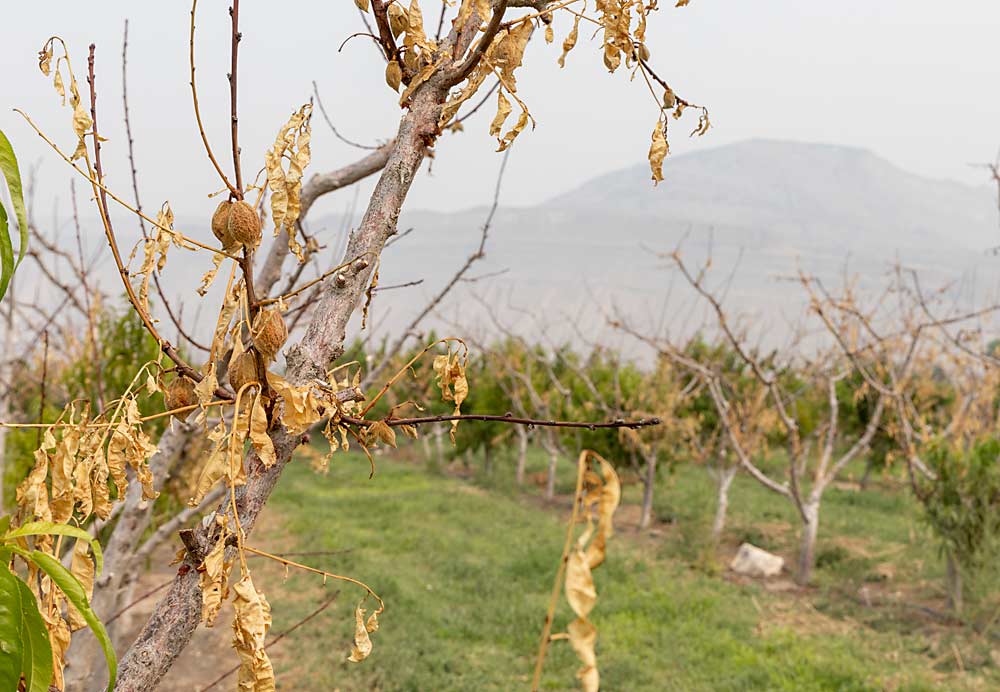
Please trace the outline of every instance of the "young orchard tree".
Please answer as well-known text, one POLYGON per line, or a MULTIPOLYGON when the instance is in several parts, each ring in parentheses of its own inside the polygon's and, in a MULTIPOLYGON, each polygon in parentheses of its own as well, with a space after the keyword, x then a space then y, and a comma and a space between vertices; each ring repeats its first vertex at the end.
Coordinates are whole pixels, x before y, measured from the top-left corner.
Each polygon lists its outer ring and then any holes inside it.
MULTIPOLYGON (((717 381, 728 397, 742 447, 750 458, 758 459, 769 453, 768 438, 775 432, 777 421, 767 402, 767 390, 751 372, 744 361, 725 342, 710 344, 697 335, 683 348, 685 356, 717 374, 717 381)), ((726 427, 713 401, 711 390, 696 373, 692 373, 693 381, 700 384, 684 408, 684 414, 694 418, 695 431, 689 437, 694 460, 704 466, 716 484, 716 505, 712 528, 713 543, 719 544, 724 531, 728 515, 730 488, 740 468, 739 460, 730 451, 726 427)))
POLYGON ((954 307, 942 308, 945 297, 943 290, 927 296, 922 289, 918 274, 897 267, 889 287, 895 298, 891 310, 861 306, 852 294, 834 295, 815 278, 802 277, 817 313, 846 356, 854 361, 870 390, 878 390, 891 405, 891 437, 906 464, 912 490, 923 509, 925 519, 940 540, 945 560, 949 604, 957 615, 963 610, 963 573, 975 572, 995 549, 1000 530, 1000 472, 998 466, 997 424, 1000 413, 1000 368, 986 341, 984 320, 999 309, 996 305, 966 313, 954 307))
MULTIPOLYGON (((336 369, 353 314, 366 311, 375 291, 382 251, 395 232, 397 219, 416 174, 442 132, 455 127, 487 81, 497 81, 497 112, 489 127, 504 151, 533 121, 516 85, 525 47, 539 26, 550 39, 554 16, 566 16, 573 24, 560 61, 575 45, 581 19, 598 25, 605 65, 612 73, 622 67, 640 75, 655 99, 657 117, 648 156, 654 181, 661 180, 668 116, 680 117, 691 104, 681 98, 651 69, 645 39, 646 21, 656 6, 639 1, 601 2, 592 14, 570 2, 465 0, 441 15, 450 20, 434 38, 417 2, 363 4, 362 9, 374 23, 373 43, 386 60, 385 78, 403 109, 397 134, 389 143, 337 174, 302 183, 310 158, 311 104, 294 110, 263 157, 266 184, 251 183, 243 174, 238 115, 239 53, 242 39, 239 1, 231 5, 230 113, 230 156, 216 155, 204 131, 200 112, 195 79, 195 5, 191 12, 190 78, 196 119, 206 154, 227 192, 210 224, 217 243, 203 243, 174 227, 174 212, 166 203, 151 217, 108 186, 101 150, 114 145, 99 134, 97 51, 92 45, 88 56, 85 103, 66 45, 55 37, 40 52, 40 67, 72 110, 73 150, 67 154, 25 115, 25 119, 90 186, 109 249, 136 317, 156 342, 164 359, 144 365, 124 392, 107 393, 107 408, 75 406, 46 435, 31 473, 19 490, 19 522, 35 519, 85 524, 119 514, 107 551, 123 558, 149 524, 145 508, 158 493, 160 459, 181 441, 169 432, 155 445, 138 410, 140 399, 161 388, 159 374, 175 375, 164 387, 173 413, 189 413, 191 425, 211 442, 190 502, 197 507, 221 487, 225 498, 208 520, 180 533, 186 551, 175 578, 121 662, 114 689, 131 691, 153 689, 183 650, 200 622, 212 623, 229 588, 235 593, 234 645, 242 660, 238 683, 243 689, 273 690, 274 676, 265 648, 270 608, 248 569, 246 554, 267 555, 247 544, 261 510, 289 460, 314 426, 321 425, 332 445, 393 446, 396 428, 413 435, 422 424, 469 419, 567 427, 574 424, 459 413, 468 388, 462 342, 449 338, 447 352, 434 356, 434 371, 442 396, 456 406, 450 416, 373 418, 369 411, 404 373, 395 374, 372 396, 363 395, 358 370, 336 369), (191 363, 162 333, 149 308, 151 284, 171 254, 212 252, 212 265, 201 291, 218 276, 226 288, 207 350, 191 363), (381 171, 358 227, 350 234, 342 259, 310 281, 302 281, 303 265, 316 258, 318 244, 301 224, 303 213, 319 194, 381 171), (131 267, 130 245, 115 228, 111 205, 128 207, 148 224, 139 269, 131 267), (263 230, 258 208, 266 192, 277 241, 258 269, 257 255, 263 230), (272 362, 283 348, 287 366, 282 376, 272 371, 272 362), (285 349, 289 326, 303 325, 301 336, 285 349), (287 255, 295 255, 299 265, 286 272, 287 255), (513 125, 506 125, 516 103, 519 112, 513 125)), ((359 603, 352 661, 366 658, 384 603, 364 585, 370 616, 359 603)), ((50 633, 60 644, 55 653, 60 667, 71 638, 62 600, 51 598, 50 633)), ((612 428, 652 422, 614 421, 581 425, 612 428)), ((38 540, 35 547, 58 553, 59 541, 38 540)), ((702 108, 696 133, 708 130, 708 115, 702 108)))
POLYGON ((747 346, 717 297, 707 286, 707 265, 693 273, 676 250, 670 257, 681 274, 695 292, 707 305, 717 324, 720 338, 735 354, 766 395, 765 399, 784 443, 782 462, 787 480, 777 480, 754 461, 754 434, 747 438, 743 430, 758 428, 759 422, 740 420, 759 410, 751 401, 749 406, 739 394, 739 388, 724 379, 726 373, 685 355, 683 348, 662 339, 651 338, 650 342, 659 343, 664 354, 700 377, 705 385, 725 429, 730 447, 747 473, 771 492, 788 500, 794 507, 801 521, 801 533, 796 580, 801 585, 809 584, 815 564, 815 553, 823 494, 847 464, 865 451, 880 425, 887 400, 882 396, 866 428, 852 440, 847 439, 841 428, 842 419, 837 396, 837 383, 849 375, 851 361, 838 353, 822 352, 812 361, 796 366, 788 356, 782 363, 776 353, 764 359, 747 346))
POLYGON ((638 454, 642 461, 641 475, 643 490, 640 512, 639 529, 648 529, 654 519, 653 512, 654 491, 660 461, 675 462, 679 459, 679 450, 688 445, 695 432, 696 419, 680 414, 687 403, 692 381, 684 382, 683 371, 673 360, 660 356, 652 367, 621 401, 623 417, 640 417, 657 418, 663 421, 655 430, 623 429, 619 431, 620 440, 625 449, 638 454))

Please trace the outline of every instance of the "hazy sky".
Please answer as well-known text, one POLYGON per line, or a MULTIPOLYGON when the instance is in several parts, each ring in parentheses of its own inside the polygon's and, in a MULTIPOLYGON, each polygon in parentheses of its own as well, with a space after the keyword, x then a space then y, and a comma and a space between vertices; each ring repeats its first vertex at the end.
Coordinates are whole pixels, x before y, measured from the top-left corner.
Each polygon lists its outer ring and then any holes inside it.
MULTIPOLYGON (((1000 3, 977 0, 837 0, 693 0, 688 8, 674 9, 668 1, 651 20, 648 34, 653 63, 683 97, 710 107, 714 128, 702 139, 688 140, 695 116, 674 125, 670 139, 675 154, 754 137, 828 142, 869 148, 902 167, 929 176, 983 183, 985 175, 968 164, 991 159, 1000 144, 1000 97, 995 39, 1000 23, 1000 3)), ((87 44, 97 43, 99 104, 111 186, 128 188, 120 99, 122 22, 130 19, 129 99, 145 205, 151 206, 169 198, 179 216, 206 215, 212 205, 205 196, 220 186, 204 156, 192 116, 187 67, 189 2, 100 2, 17 3, 5 8, 0 34, 4 78, 0 126, 14 142, 24 168, 41 161, 39 207, 58 195, 64 203, 70 172, 10 109, 23 108, 62 145, 73 149, 68 110, 61 109, 51 85, 37 70, 35 54, 49 35, 59 34, 69 42, 78 75, 85 73, 87 44)), ((244 170, 255 171, 281 122, 310 96, 312 79, 318 82, 326 105, 341 132, 359 141, 392 137, 399 117, 396 96, 383 84, 383 64, 371 41, 356 37, 338 52, 342 40, 362 27, 352 0, 270 2, 243 0, 240 96, 244 170)), ((532 204, 608 170, 644 163, 656 111, 641 79, 631 83, 624 68, 610 76, 601 63, 599 45, 584 30, 563 71, 555 63, 570 22, 560 16, 553 45, 534 40, 518 78, 519 94, 530 106, 539 126, 519 139, 509 165, 503 200, 510 204, 532 204)), ((441 137, 430 175, 419 177, 407 206, 446 210, 488 202, 500 157, 486 131, 492 110, 467 123, 466 133, 441 137)), ((198 83, 211 140, 224 160, 228 149, 228 2, 204 0, 199 4, 198 83)), ((313 171, 328 170, 350 162, 361 153, 338 142, 318 118, 314 122, 313 171)), ((337 193, 319 211, 343 210, 353 193, 337 193)), ((424 2, 425 18, 437 17, 437 5, 424 2)))

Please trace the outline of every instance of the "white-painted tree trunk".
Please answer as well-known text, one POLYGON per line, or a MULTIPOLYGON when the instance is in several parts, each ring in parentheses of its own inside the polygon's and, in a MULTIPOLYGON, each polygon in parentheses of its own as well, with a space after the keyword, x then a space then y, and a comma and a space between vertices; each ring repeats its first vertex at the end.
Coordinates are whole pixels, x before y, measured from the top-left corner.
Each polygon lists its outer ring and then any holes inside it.
POLYGON ((547 477, 545 495, 546 499, 550 500, 554 498, 555 490, 555 486, 558 455, 555 450, 551 449, 549 451, 549 462, 547 472, 547 477))
POLYGON ((712 533, 713 542, 718 543, 721 539, 727 520, 729 501, 729 493, 731 486, 739 467, 734 465, 717 470, 714 474, 717 484, 717 499, 716 510, 713 522, 712 533))
POLYGON ((523 485, 526 464, 528 444, 528 433, 525 426, 514 426, 518 436, 517 458, 516 462, 515 477, 517 485, 523 485))
POLYGON ((795 581, 800 585, 807 585, 811 579, 815 563, 815 550, 818 531, 820 501, 818 496, 814 495, 803 505, 803 524, 801 536, 798 574, 795 581))

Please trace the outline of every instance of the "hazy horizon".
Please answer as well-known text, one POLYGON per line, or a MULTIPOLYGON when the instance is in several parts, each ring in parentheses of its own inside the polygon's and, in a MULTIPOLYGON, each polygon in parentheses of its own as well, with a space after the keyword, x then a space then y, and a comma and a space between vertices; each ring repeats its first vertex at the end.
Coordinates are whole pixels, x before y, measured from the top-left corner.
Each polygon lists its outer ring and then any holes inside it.
MULTIPOLYGON (((688 139, 693 116, 672 124, 671 145, 674 154, 710 149, 752 137, 828 143, 869 149, 897 166, 928 177, 976 184, 986 180, 985 172, 970 165, 991 160, 1000 142, 1000 96, 981 87, 990 82, 992 29, 1000 23, 1000 6, 965 1, 948 6, 928 0, 869 3, 855 0, 830 6, 775 0, 750 5, 733 0, 697 1, 684 8, 664 7, 650 22, 648 43, 655 63, 682 96, 710 108, 714 127, 704 138, 688 139)), ((2 35, 12 57, 5 72, 7 106, 23 108, 64 147, 71 139, 67 111, 60 108, 50 83, 37 70, 36 53, 48 35, 59 34, 68 41, 79 74, 85 69, 87 44, 97 43, 98 89, 109 179, 113 186, 128 187, 121 109, 121 46, 123 21, 129 18, 129 90, 141 190, 147 207, 169 199, 178 215, 206 215, 213 206, 207 195, 219 186, 201 148, 191 111, 187 59, 189 6, 185 3, 137 4, 116 0, 102 3, 100 11, 68 1, 49 3, 43 12, 30 5, 7 7, 2 35)), ((392 136, 400 113, 395 98, 383 83, 380 55, 361 37, 339 45, 362 26, 353 3, 286 3, 277 19, 270 5, 249 2, 243 7, 240 100, 244 169, 255 171, 276 130, 292 110, 309 99, 315 79, 336 126, 355 141, 371 142, 392 136)), ((538 121, 538 128, 522 137, 511 157, 502 198, 507 205, 528 206, 568 190, 601 173, 643 163, 655 114, 644 85, 602 70, 598 44, 583 35, 561 71, 555 63, 569 22, 556 20, 554 44, 531 42, 519 91, 538 121)), ((450 211, 489 202, 499 158, 487 130, 490 108, 483 108, 460 135, 445 134, 414 185, 407 208, 450 211)), ((198 85, 208 133, 218 150, 226 149, 228 115, 226 82, 228 39, 226 7, 203 3, 198 9, 198 85)), ((65 204, 71 172, 8 107, 0 112, 0 127, 13 139, 25 169, 39 163, 38 210, 47 210, 56 196, 65 204)), ((314 122, 313 162, 308 173, 338 168, 363 154, 337 141, 318 116, 314 122)), ((343 212, 355 194, 353 190, 329 196, 316 207, 318 213, 343 212)))

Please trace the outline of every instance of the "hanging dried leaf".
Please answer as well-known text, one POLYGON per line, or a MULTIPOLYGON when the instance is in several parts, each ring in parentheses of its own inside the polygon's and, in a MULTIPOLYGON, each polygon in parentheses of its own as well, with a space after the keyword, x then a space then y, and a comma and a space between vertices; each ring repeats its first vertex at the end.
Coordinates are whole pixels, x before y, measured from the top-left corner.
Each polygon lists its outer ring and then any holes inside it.
POLYGON ((240 657, 241 663, 238 675, 238 690, 249 692, 275 692, 275 680, 273 668, 265 649, 265 638, 272 623, 270 607, 262 592, 256 589, 249 574, 245 574, 233 587, 234 597, 233 645, 240 657))
POLYGON ((497 111, 495 116, 491 123, 489 133, 492 136, 498 136, 505 121, 511 112, 512 108, 510 103, 503 93, 503 89, 498 89, 498 102, 497 111))
POLYGON ((668 147, 665 136, 664 123, 662 119, 658 119, 656 126, 652 134, 652 142, 649 150, 648 157, 652 174, 652 178, 655 184, 663 180, 662 169, 663 162, 668 152, 668 147))
POLYGON ((227 578, 229 567, 224 560, 225 543, 229 535, 224 530, 218 540, 205 558, 200 568, 199 583, 202 594, 202 623, 207 627, 212 627, 224 601, 228 594, 227 578))
POLYGON ((506 150, 526 127, 528 122, 529 114, 527 110, 522 110, 514 127, 505 134, 499 141, 499 146, 497 150, 499 152, 506 150))
POLYGON ((578 545, 570 554, 567 564, 566 578, 565 582, 566 598, 574 612, 579 616, 585 618, 592 609, 597 600, 597 596, 588 559, 584 550, 578 545))
POLYGON ((204 297, 212 283, 213 283, 223 261, 225 260, 226 256, 220 253, 214 253, 212 259, 213 267, 204 274, 197 290, 199 296, 204 297))
POLYGON ((581 682, 584 692, 597 692, 599 688, 599 674, 597 666, 595 647, 597 638, 597 628, 591 622, 584 618, 577 618, 570 623, 567 630, 571 646, 581 660, 583 664, 577 673, 577 677, 581 682))
POLYGON ((296 239, 296 226, 301 208, 300 197, 303 173, 310 161, 311 119, 312 105, 306 104, 293 114, 279 130, 273 145, 265 154, 265 166, 268 187, 271 192, 270 200, 272 217, 275 227, 275 238, 284 227, 287 234, 289 249, 301 262, 306 261, 301 246, 296 239), (288 161, 286 171, 284 164, 288 161))
POLYGON ((562 47, 562 53, 558 61, 560 68, 565 67, 565 60, 569 52, 575 47, 578 37, 579 24, 582 15, 578 14, 574 18, 574 23, 572 28, 566 39, 564 41, 562 47))
POLYGON ((393 2, 388 7, 388 14, 390 29, 394 38, 398 38, 406 29, 408 23, 406 10, 404 10, 399 2, 393 2))
MULTIPOLYGON (((457 354, 452 354, 450 350, 448 354, 435 357, 433 361, 433 369, 437 376, 437 385, 441 392, 443 401, 455 401, 454 415, 460 415, 460 408, 469 391, 469 387, 466 377, 464 363, 459 360, 457 354)), ((458 421, 451 421, 450 435, 453 445, 455 442, 455 433, 457 429, 458 421)))
MULTIPOLYGON (((77 538, 72 554, 70 572, 79 580, 89 601, 93 595, 95 572, 95 564, 90 555, 90 546, 89 541, 77 538)), ((67 617, 69 625, 71 631, 77 631, 87 626, 87 622, 72 603, 67 603, 67 617)))
POLYGON ((368 633, 376 631, 378 627, 376 618, 374 613, 369 620, 367 624, 365 620, 365 609, 359 606, 357 606, 355 613, 356 622, 353 647, 350 655, 348 661, 358 663, 366 659, 371 653, 373 646, 368 633), (369 622, 372 626, 369 630, 369 622))
POLYGON ((254 448, 264 466, 269 467, 275 463, 276 457, 273 444, 267 432, 268 424, 267 415, 262 402, 262 394, 258 393, 254 400, 250 420, 250 430, 249 435, 254 448))

